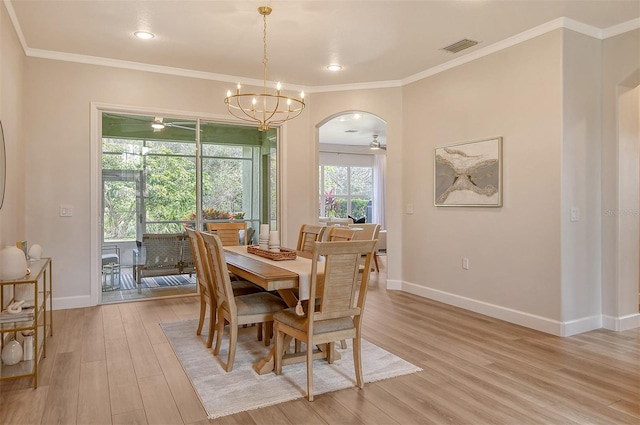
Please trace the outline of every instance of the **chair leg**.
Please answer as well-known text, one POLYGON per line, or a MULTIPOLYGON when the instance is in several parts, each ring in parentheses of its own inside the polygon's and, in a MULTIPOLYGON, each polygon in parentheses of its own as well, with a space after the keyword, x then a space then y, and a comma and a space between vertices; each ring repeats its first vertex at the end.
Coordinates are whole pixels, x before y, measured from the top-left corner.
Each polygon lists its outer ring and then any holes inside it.
POLYGON ((196 333, 196 335, 201 335, 201 333, 203 326, 205 317, 206 309, 206 303, 203 292, 200 295, 200 313, 198 327, 196 333))
POLYGON ((362 375, 361 354, 361 340, 360 335, 356 335, 353 339, 353 351, 354 365, 356 377, 356 383, 359 388, 363 388, 364 383, 362 375))
POLYGON ((378 256, 377 252, 376 252, 373 257, 374 259, 375 268, 378 273, 379 271, 378 256))
POLYGON ((216 343, 213 354, 218 356, 220 350, 222 337, 223 335, 225 319, 219 314, 218 313, 217 324, 217 328, 216 343))
POLYGON ((216 321, 217 311, 215 307, 212 307, 211 312, 210 310, 209 325, 209 335, 207 341, 206 347, 211 348, 215 331, 216 327, 216 321))
POLYGON ((258 323, 256 327, 257 329, 257 340, 260 341, 263 339, 263 325, 262 323, 258 323))
POLYGON ((269 346, 271 341, 271 338, 273 334, 273 322, 271 321, 269 322, 265 322, 264 325, 265 330, 264 335, 264 342, 265 346, 269 346))
POLYGON ((341 349, 345 349, 347 348, 346 339, 345 341, 344 339, 340 341, 340 345, 341 349))
POLYGON ((142 276, 141 278, 140 268, 139 270, 138 268, 136 281, 137 285, 138 293, 142 293, 141 280, 142 276))
POLYGON ((236 350, 237 342, 238 329, 237 324, 230 323, 229 328, 229 348, 228 359, 226 369, 227 372, 231 372, 234 364, 236 350))
POLYGON ((275 352, 274 357, 274 370, 277 376, 282 374, 282 359, 284 351, 284 334, 279 331, 279 327, 277 321, 274 324, 274 339, 275 339, 274 343, 275 347, 274 348, 275 352))
POLYGON ((327 356, 327 361, 330 365, 334 363, 335 355, 335 342, 331 342, 326 344, 327 356))
POLYGON ((309 336, 309 340, 306 342, 307 348, 307 388, 308 395, 307 397, 309 401, 313 401, 313 393, 312 389, 313 385, 313 375, 312 371, 313 365, 313 343, 310 339, 311 336, 309 336))

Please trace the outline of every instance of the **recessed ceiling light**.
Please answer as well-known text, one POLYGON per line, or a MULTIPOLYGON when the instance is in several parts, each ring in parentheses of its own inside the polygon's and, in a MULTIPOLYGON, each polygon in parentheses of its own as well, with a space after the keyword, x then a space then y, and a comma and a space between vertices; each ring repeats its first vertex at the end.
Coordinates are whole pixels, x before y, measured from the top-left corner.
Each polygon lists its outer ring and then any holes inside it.
POLYGON ((137 38, 144 39, 144 40, 151 39, 155 37, 152 33, 144 31, 138 31, 134 32, 134 34, 137 38))
POLYGON ((337 64, 334 64, 327 66, 327 68, 330 71, 336 72, 341 70, 342 68, 342 66, 337 64))

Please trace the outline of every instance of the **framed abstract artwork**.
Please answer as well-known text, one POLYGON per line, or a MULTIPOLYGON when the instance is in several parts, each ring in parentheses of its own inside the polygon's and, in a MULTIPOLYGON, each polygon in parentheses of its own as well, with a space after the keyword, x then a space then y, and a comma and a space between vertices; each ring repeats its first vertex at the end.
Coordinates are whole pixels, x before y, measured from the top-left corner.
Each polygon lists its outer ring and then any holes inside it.
POLYGON ((502 137, 488 139, 439 147, 435 147, 434 168, 434 206, 467 206, 500 207, 502 203, 502 137))

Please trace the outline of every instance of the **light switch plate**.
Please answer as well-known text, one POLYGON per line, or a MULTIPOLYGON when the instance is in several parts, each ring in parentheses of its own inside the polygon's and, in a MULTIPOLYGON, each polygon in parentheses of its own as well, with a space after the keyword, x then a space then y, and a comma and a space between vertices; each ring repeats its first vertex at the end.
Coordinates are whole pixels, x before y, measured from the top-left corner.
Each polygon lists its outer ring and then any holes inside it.
POLYGON ((69 205, 60 205, 59 210, 59 216, 62 217, 72 217, 73 215, 73 206, 69 205))
POLYGON ((463 257, 462 260, 462 268, 465 270, 469 270, 470 267, 469 262, 469 258, 465 257, 463 257))

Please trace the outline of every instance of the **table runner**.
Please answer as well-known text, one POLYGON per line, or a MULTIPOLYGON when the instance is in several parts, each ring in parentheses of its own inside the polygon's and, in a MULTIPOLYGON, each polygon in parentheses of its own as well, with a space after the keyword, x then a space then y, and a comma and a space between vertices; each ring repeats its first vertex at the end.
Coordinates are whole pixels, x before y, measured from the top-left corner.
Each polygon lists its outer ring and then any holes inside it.
MULTIPOLYGON (((309 300, 311 269, 311 259, 298 256, 293 260, 285 260, 277 261, 249 253, 248 254, 246 246, 225 246, 224 250, 246 256, 260 261, 292 272, 298 274, 299 280, 298 296, 300 300, 309 300)), ((318 265, 318 274, 320 275, 324 273, 324 263, 320 262, 318 265)))

